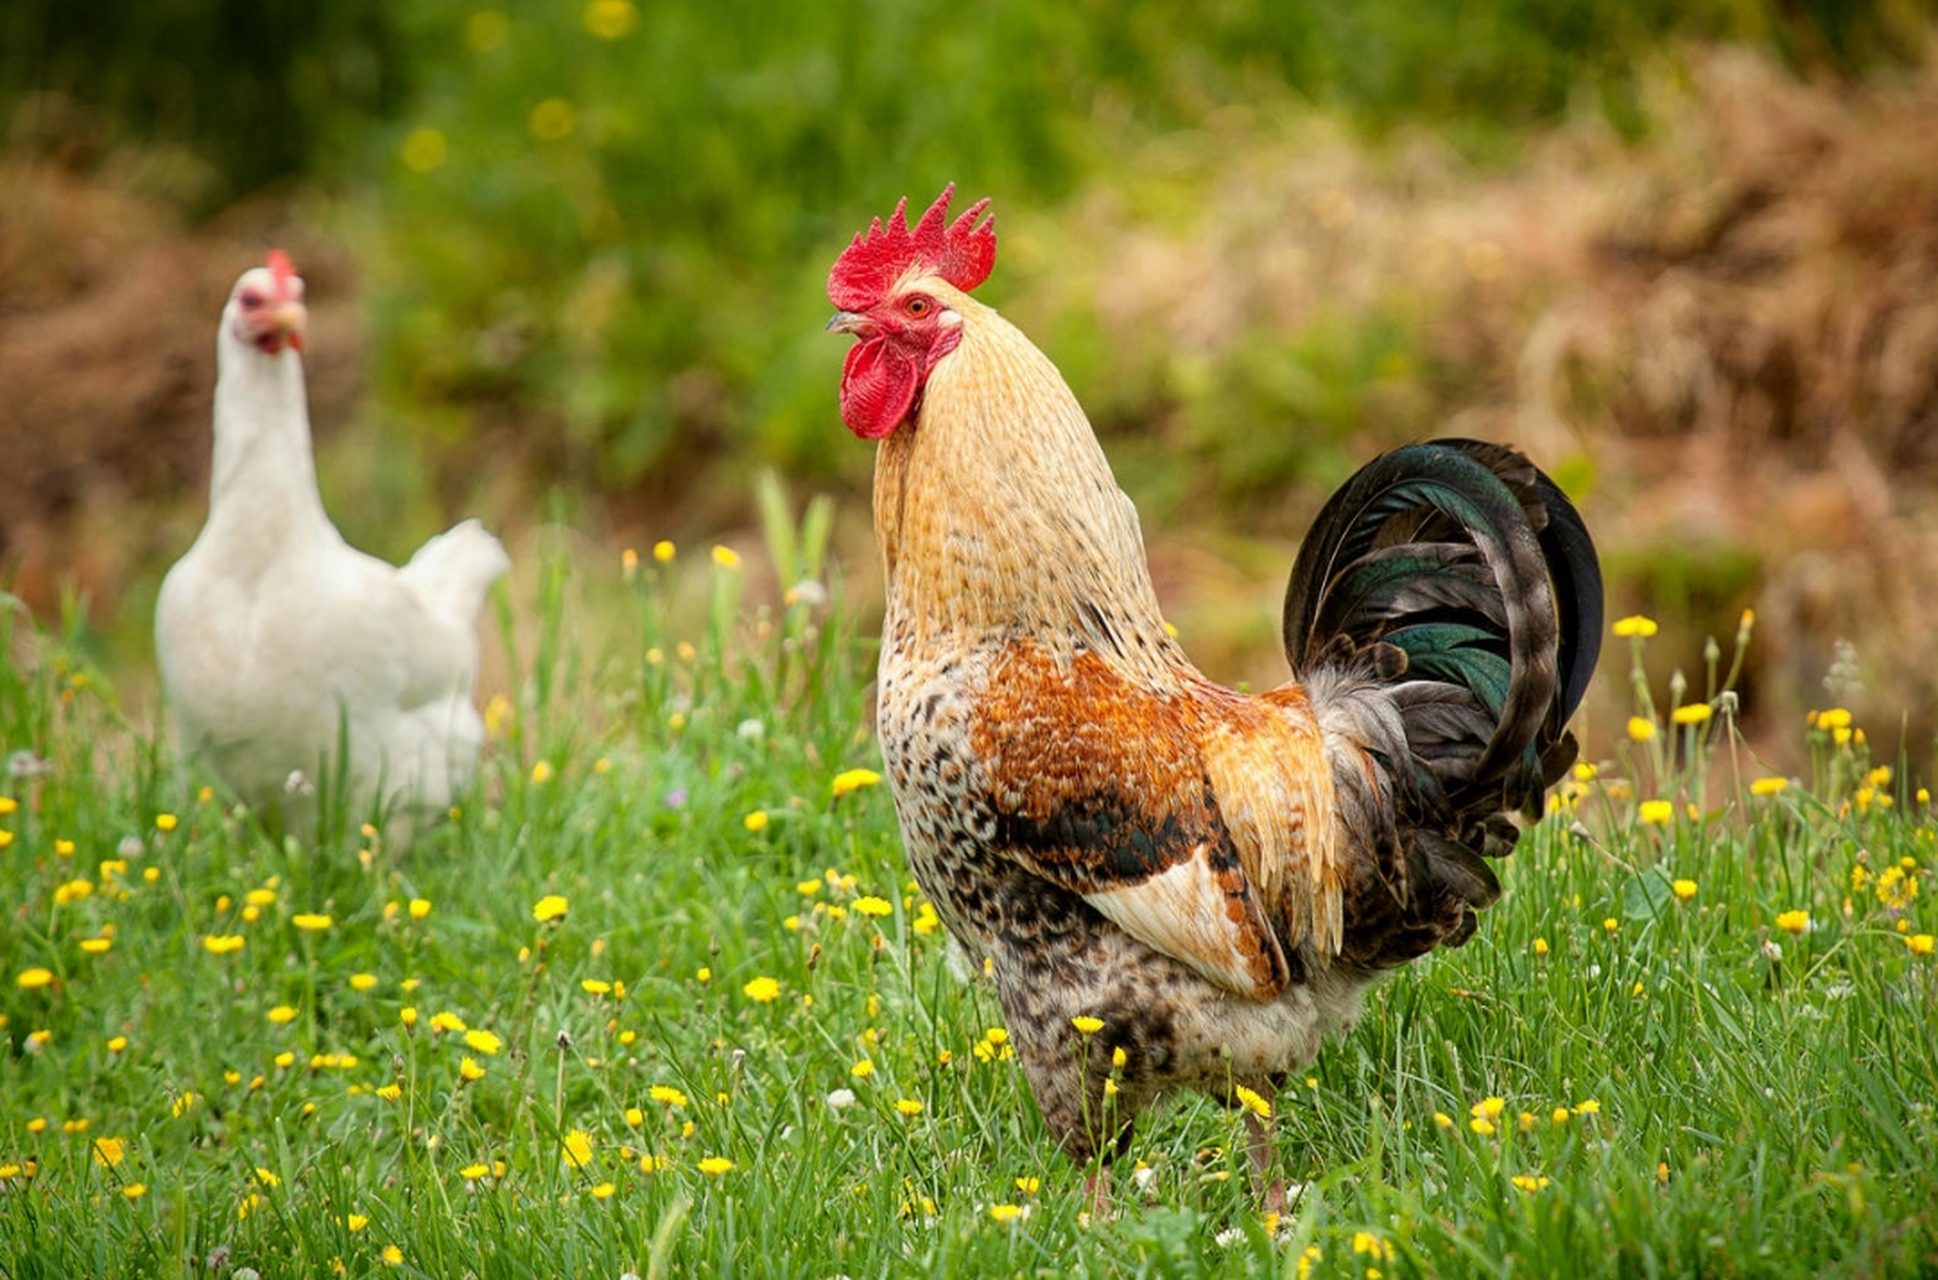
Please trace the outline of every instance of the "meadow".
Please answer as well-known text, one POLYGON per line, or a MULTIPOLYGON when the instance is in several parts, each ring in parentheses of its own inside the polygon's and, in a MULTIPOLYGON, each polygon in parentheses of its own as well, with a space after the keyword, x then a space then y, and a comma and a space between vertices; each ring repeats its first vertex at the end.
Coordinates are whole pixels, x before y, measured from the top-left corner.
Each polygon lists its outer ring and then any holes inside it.
POLYGON ((1634 715, 1613 758, 1579 766, 1506 869, 1507 894, 1469 944, 1399 973, 1372 996, 1361 1024, 1273 1099, 1292 1198, 1283 1217, 1261 1219, 1245 1175, 1239 1116, 1199 1098, 1161 1108, 1136 1139, 1110 1215, 1091 1214, 1081 1170, 1054 1153, 1014 1062, 991 991, 956 971, 935 916, 909 880, 867 721, 873 647, 826 556, 827 506, 798 521, 766 490, 766 559, 664 542, 592 564, 555 548, 496 602, 513 681, 491 701, 483 784, 407 854, 350 813, 312 845, 273 838, 219 796, 63 633, 0 636, 0 742, 10 754, 0 799, 0 1276, 979 1276, 1916 1275, 1938 1270, 1938 989, 1931 797, 1871 757, 1864 726, 1828 704, 1794 727, 1814 762, 1805 777, 1766 777, 1735 736, 1732 677, 1753 620, 1691 691, 1649 669, 1650 619, 1616 623, 1601 678, 1631 684, 1634 715))

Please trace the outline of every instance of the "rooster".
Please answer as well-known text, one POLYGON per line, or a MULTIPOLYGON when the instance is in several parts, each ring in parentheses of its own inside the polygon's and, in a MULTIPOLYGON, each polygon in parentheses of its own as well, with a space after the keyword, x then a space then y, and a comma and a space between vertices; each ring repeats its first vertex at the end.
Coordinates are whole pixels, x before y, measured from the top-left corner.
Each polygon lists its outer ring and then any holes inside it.
POLYGON ((1191 665, 1160 615, 1136 516, 1075 397, 1053 365, 1018 329, 969 295, 993 270, 996 242, 985 199, 950 223, 951 186, 911 228, 903 204, 847 247, 829 273, 830 330, 855 336, 841 376, 840 411, 850 431, 878 443, 873 500, 887 593, 878 682, 880 740, 911 868, 951 934, 992 979, 1022 1068, 1052 1136, 1108 1195, 1108 1160, 1126 1150, 1135 1116, 1165 1092, 1196 1088, 1245 1109, 1253 1171, 1268 1208, 1282 1201, 1268 1112, 1275 1089, 1355 1019, 1370 983, 1441 945, 1460 946, 1502 889, 1489 863, 1516 843, 1515 813, 1535 817, 1577 750, 1566 727, 1599 653, 1602 579, 1589 533, 1561 490, 1516 451, 1464 439, 1405 446, 1367 464, 1322 509, 1294 566, 1284 607, 1284 641, 1295 679, 1256 696, 1221 688, 1191 665))
POLYGON ((196 541, 165 577, 157 604, 154 634, 163 689, 184 751, 205 761, 241 799, 266 813, 307 828, 314 816, 316 783, 341 791, 355 810, 385 809, 392 839, 408 840, 415 817, 443 813, 474 771, 484 727, 469 697, 478 657, 476 623, 489 585, 510 567, 502 546, 473 519, 429 540, 402 569, 349 547, 325 513, 317 487, 301 357, 306 323, 303 283, 285 253, 271 252, 266 265, 246 271, 235 284, 220 322, 209 516, 196 541))

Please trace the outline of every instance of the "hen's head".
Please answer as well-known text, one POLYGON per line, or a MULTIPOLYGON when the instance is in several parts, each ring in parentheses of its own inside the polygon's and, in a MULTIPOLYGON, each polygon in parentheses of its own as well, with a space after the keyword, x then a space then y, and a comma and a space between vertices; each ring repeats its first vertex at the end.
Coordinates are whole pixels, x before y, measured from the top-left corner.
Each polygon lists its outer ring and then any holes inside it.
POLYGON ((828 296, 838 309, 827 328, 858 337, 845 362, 840 395, 843 421, 864 440, 885 438, 911 416, 922 387, 936 362, 960 342, 962 318, 936 290, 936 281, 967 294, 981 284, 993 269, 996 243, 992 216, 978 223, 989 201, 978 201, 952 223, 946 219, 954 187, 951 183, 912 229, 906 219, 906 198, 899 202, 886 227, 876 218, 866 235, 858 235, 829 271, 828 296))
POLYGON ((224 325, 239 341, 272 356, 280 353, 285 344, 300 353, 307 324, 303 282, 286 253, 275 249, 268 254, 266 265, 246 271, 236 282, 225 312, 224 325))

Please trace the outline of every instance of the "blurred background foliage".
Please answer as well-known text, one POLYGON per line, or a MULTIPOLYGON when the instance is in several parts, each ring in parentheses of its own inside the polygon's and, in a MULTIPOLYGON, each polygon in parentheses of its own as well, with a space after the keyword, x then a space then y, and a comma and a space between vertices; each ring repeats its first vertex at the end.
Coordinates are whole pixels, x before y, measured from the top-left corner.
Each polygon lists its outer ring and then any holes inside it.
MULTIPOLYGON (((0 98, 5 174, 59 174, 0 208, 0 377, 23 387, 74 349, 126 352, 78 317, 65 348, 52 338, 65 299, 107 295, 138 224, 217 246, 193 282, 161 272, 117 314, 161 315, 184 293, 182 341, 151 333, 135 348, 171 379, 132 390, 103 375, 98 398, 26 389, 0 410, 0 447, 25 460, 0 482, 0 561, 77 579, 144 625, 154 577, 191 536, 206 462, 207 337, 227 281, 273 237, 296 249, 318 304, 311 381, 331 507, 354 542, 400 557, 443 518, 471 508, 504 528, 553 516, 628 538, 750 526, 754 475, 773 466, 804 487, 860 494, 873 456, 840 432, 833 399, 843 344, 823 334, 825 269, 847 239, 904 194, 919 206, 950 180, 996 198, 1004 255, 986 290, 1051 353, 1088 406, 1152 532, 1157 569, 1209 623, 1212 668, 1268 647, 1284 557, 1325 490, 1377 448, 1450 429, 1519 440, 1586 497, 1614 569, 1614 610, 1688 608, 1687 666, 1700 668, 1700 633, 1732 634, 1738 609, 1783 602, 1810 639, 1777 659, 1786 682, 1816 681, 1857 604, 1773 568, 1789 550, 1744 541, 1756 513, 1647 522, 1664 470, 1696 465, 1664 440, 1716 441, 1731 466, 1771 441, 1795 475, 1824 470, 1855 404, 1878 467, 1896 476, 1938 471, 1938 392, 1909 374, 1938 340, 1905 300, 1938 279, 1938 182, 1908 149, 1868 168, 1840 156, 1928 115, 1933 0, 1247 0, 944 4, 936 0, 853 0, 821 6, 612 0, 101 0, 12 0, 0 14, 0 98), (1818 404, 1809 360, 1854 310, 1875 318, 1883 370, 1818 404), (77 529, 94 491, 119 528, 127 501, 174 501, 137 546, 90 555, 77 529), (1912 102, 1889 110, 1856 105, 1861 85, 1912 78, 1912 102), (1746 281, 1787 288, 1783 322, 1744 302, 1746 281), (1830 260, 1851 284, 1794 287, 1830 260), (1747 47, 1759 71, 1704 51, 1747 47), (55 458, 63 431, 87 442, 55 458)), ((1931 598, 1916 582, 1892 581, 1877 596, 1931 598)), ((1833 503, 1796 529, 1845 527, 1833 503)))
MULTIPOLYGON (((1842 75, 1919 49, 1927 11, 1906 0, 1477 0, 1456 4, 1245 1, 962 5, 934 0, 858 0, 828 5, 537 0, 472 6, 440 0, 115 0, 89 5, 17 0, 9 6, 0 87, 11 100, 48 89, 91 107, 97 137, 170 144, 204 163, 180 194, 203 215, 268 183, 304 179, 371 198, 378 253, 366 260, 377 394, 393 419, 450 438, 516 422, 529 465, 580 484, 628 486, 662 465, 720 452, 813 475, 836 463, 827 444, 830 344, 815 332, 828 249, 904 193, 921 202, 952 177, 1018 211, 1049 205, 1128 155, 1137 139, 1201 127, 1225 110, 1301 103, 1336 108, 1372 134, 1423 123, 1481 158, 1510 154, 1526 126, 1555 118, 1584 95, 1625 135, 1645 129, 1635 69, 1669 39, 1755 40, 1808 70, 1842 75)), ((1359 425, 1355 396, 1409 326, 1335 317, 1289 367, 1273 349, 1242 352, 1206 412, 1214 437, 1234 418, 1303 416, 1339 432, 1359 425)), ((1278 484, 1283 463, 1255 438, 1233 440, 1242 488, 1278 484)))

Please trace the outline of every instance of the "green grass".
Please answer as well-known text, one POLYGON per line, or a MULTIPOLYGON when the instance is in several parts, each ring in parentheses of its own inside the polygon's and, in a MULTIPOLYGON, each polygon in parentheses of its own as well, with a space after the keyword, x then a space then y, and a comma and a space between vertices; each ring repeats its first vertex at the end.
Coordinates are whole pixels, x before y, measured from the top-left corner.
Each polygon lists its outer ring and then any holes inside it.
MULTIPOLYGON (((1755 797, 1729 733, 1727 680, 1711 682, 1710 720, 1680 728, 1639 701, 1653 734, 1581 778, 1510 863, 1507 895, 1469 945, 1402 972, 1371 997, 1361 1025, 1278 1098, 1283 1166, 1303 1186, 1273 1238, 1254 1213, 1233 1115, 1194 1098, 1156 1112, 1134 1144, 1148 1187, 1120 1170, 1117 1215, 1086 1223, 1083 1173, 1054 1154, 1014 1063, 989 1034, 1002 1020, 988 988, 959 980, 905 869, 886 789, 866 784, 837 797, 835 778, 877 761, 864 725, 872 651, 833 599, 745 603, 748 568, 686 551, 668 564, 544 566, 513 656, 522 683, 495 719, 481 791, 408 855, 369 840, 325 852, 270 841, 118 707, 108 680, 54 635, 32 668, 0 667, 0 744, 39 753, 46 771, 0 780, 0 1032, 0 1277, 209 1275, 222 1263, 273 1275, 521 1276, 1228 1275, 1929 1275, 1938 1266, 1937 959, 1907 941, 1934 931, 1932 813, 1870 766, 1859 734, 1820 717, 1815 776, 1755 797), (550 894, 570 905, 547 923, 533 909, 550 894), (447 1012, 486 1037, 432 1027, 447 1012)), ((796 538, 770 519, 778 581, 825 580, 823 512, 796 538)))

